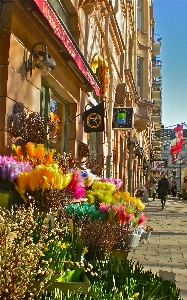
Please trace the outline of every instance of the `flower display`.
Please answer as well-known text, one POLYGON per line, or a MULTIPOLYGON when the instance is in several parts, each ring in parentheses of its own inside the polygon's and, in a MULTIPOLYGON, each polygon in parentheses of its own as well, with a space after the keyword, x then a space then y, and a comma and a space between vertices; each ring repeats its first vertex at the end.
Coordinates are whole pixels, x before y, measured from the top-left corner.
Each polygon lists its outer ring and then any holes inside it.
POLYGON ((34 166, 41 164, 53 163, 54 159, 53 158, 55 151, 54 149, 47 151, 47 150, 44 146, 44 144, 37 144, 30 142, 23 146, 17 146, 14 144, 13 143, 12 148, 16 154, 14 159, 24 161, 28 161, 34 166), (26 153, 24 155, 24 149, 26 153), (25 146, 25 150, 24 148, 25 146))
POLYGON ((93 184, 91 185, 91 189, 87 191, 86 196, 87 199, 90 204, 94 204, 98 205, 101 202, 111 203, 113 197, 113 193, 116 189, 116 187, 114 183, 109 182, 105 182, 98 180, 94 180, 93 184))
POLYGON ((78 221, 85 220, 83 221, 90 220, 98 220, 98 219, 102 220, 106 220, 106 214, 105 212, 94 205, 91 205, 87 202, 83 203, 72 203, 67 205, 65 209, 65 212, 67 216, 78 221))
POLYGON ((147 219, 146 215, 141 212, 145 207, 140 198, 132 197, 129 192, 120 192, 116 187, 115 180, 103 180, 96 178, 85 194, 89 202, 81 203, 72 203, 66 206, 65 213, 69 218, 73 219, 76 224, 80 229, 82 239, 85 245, 88 249, 87 257, 104 257, 105 254, 110 252, 115 247, 122 249, 128 249, 130 241, 130 234, 140 232, 141 227, 147 219))
POLYGON ((68 186, 72 179, 73 174, 69 172, 69 173, 65 174, 59 169, 57 164, 50 164, 46 165, 39 165, 34 169, 33 169, 29 172, 23 172, 18 175, 16 179, 16 183, 15 187, 18 192, 25 198, 24 195, 27 190, 31 190, 32 191, 41 189, 43 191, 51 188, 51 186, 57 189, 63 189, 68 186))

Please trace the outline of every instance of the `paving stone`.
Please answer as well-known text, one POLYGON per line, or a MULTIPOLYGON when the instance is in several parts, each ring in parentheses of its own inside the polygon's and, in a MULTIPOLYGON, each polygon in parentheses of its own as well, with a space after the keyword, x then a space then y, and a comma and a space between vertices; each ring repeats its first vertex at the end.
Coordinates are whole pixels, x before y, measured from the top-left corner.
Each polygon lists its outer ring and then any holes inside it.
POLYGON ((168 197, 166 204, 166 209, 161 212, 161 207, 160 200, 154 201, 149 201, 148 205, 146 206, 145 211, 149 219, 146 225, 152 226, 153 230, 149 241, 144 243, 140 242, 138 247, 130 251, 129 258, 131 258, 135 261, 139 261, 147 271, 151 270, 154 274, 159 275, 159 270, 166 272, 174 272, 176 285, 180 289, 183 300, 187 300, 187 229, 187 201, 183 200, 178 201, 168 197))

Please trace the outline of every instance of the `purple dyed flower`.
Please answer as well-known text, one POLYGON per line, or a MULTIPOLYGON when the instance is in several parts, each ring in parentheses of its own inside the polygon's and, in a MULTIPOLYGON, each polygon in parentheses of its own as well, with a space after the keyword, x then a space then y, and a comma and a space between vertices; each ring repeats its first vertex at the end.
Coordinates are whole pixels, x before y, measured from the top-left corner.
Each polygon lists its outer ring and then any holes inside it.
POLYGON ((24 171, 30 171, 31 169, 31 167, 29 163, 27 162, 18 162, 12 157, 4 156, 0 156, 0 178, 1 176, 4 180, 7 179, 10 181, 14 181, 14 180, 18 175, 20 173, 24 171))
POLYGON ((106 178, 101 178, 101 181, 105 182, 109 182, 113 184, 115 184, 116 188, 116 190, 120 189, 120 188, 122 185, 123 181, 120 179, 106 178))

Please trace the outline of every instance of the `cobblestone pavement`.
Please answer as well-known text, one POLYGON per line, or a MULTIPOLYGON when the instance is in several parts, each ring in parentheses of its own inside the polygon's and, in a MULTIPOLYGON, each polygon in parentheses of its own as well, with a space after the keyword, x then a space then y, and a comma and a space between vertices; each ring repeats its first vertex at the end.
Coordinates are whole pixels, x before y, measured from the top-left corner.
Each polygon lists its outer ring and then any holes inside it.
POLYGON ((179 199, 170 197, 167 201, 165 210, 161 210, 161 204, 159 198, 154 201, 149 197, 149 203, 146 203, 145 213, 148 215, 149 221, 146 222, 147 225, 153 228, 153 230, 149 241, 140 241, 138 246, 135 248, 131 248, 128 258, 134 261, 139 261, 143 266, 145 270, 150 270, 159 276, 159 271, 166 271, 166 275, 173 276, 177 286, 181 291, 181 296, 183 300, 187 300, 187 200, 179 200, 179 199))

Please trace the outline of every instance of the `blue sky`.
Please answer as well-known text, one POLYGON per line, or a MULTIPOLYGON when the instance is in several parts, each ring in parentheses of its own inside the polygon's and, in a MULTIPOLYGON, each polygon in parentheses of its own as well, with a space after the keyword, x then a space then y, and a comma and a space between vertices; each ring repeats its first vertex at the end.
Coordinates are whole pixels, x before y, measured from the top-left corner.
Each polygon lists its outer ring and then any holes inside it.
POLYGON ((165 128, 185 122, 187 125, 187 0, 153 0, 153 9, 154 19, 156 23, 155 30, 156 37, 161 37, 161 53, 160 58, 162 62, 161 74, 162 76, 162 123, 165 127, 165 128))

